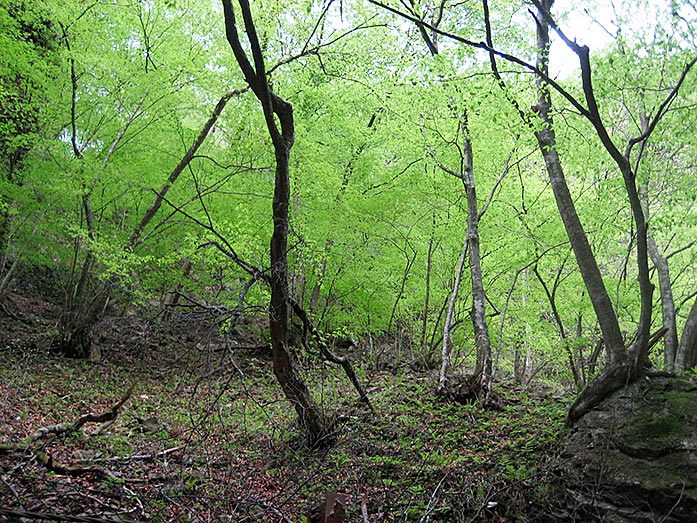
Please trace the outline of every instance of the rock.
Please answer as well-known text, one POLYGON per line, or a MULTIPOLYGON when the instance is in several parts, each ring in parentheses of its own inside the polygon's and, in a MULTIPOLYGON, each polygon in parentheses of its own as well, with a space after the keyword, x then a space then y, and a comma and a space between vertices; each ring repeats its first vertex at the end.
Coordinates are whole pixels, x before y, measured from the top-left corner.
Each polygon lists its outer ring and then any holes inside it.
POLYGON ((637 523, 661 521, 665 523, 697 522, 697 384, 683 378, 647 377, 617 392, 583 417, 573 430, 561 459, 561 469, 566 495, 564 513, 575 521, 603 521, 609 523, 637 523))

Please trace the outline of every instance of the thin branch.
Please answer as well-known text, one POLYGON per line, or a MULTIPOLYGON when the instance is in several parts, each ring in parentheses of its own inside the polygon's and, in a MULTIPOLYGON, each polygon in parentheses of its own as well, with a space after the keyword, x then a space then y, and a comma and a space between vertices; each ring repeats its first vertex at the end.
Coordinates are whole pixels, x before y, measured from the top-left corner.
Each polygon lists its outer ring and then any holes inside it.
MULTIPOLYGON (((493 200, 496 191, 499 186, 503 181, 512 166, 523 160, 521 158, 512 164, 510 163, 512 156, 516 150, 514 147, 511 151, 506 161, 504 168, 499 176, 496 181, 490 192, 487 200, 478 215, 478 220, 481 220, 484 215, 487 211, 489 207, 493 200)), ((517 141, 517 138, 513 141, 517 141)))
POLYGON ((625 156, 628 157, 632 149, 636 144, 644 141, 650 137, 659 122, 668 110, 673 101, 677 98, 677 94, 687 75, 695 64, 697 63, 697 55, 692 60, 685 65, 678 80, 673 88, 668 94, 657 110, 656 114, 651 120, 648 125, 648 128, 639 136, 629 140, 625 152, 625 156))
POLYGON ((695 245, 695 241, 691 242, 685 246, 674 251, 664 256, 666 260, 673 256, 678 254, 686 250, 688 250, 695 245))
POLYGON ((142 106, 147 96, 146 92, 138 103, 135 109, 129 116, 126 122, 118 134, 113 141, 104 158, 101 165, 101 170, 105 169, 110 158, 132 124, 142 113, 142 106))
POLYGON ((420 23, 436 33, 466 45, 470 47, 483 50, 488 52, 511 63, 518 65, 540 77, 551 86, 570 103, 577 110, 586 117, 590 118, 589 110, 581 104, 578 100, 547 74, 539 68, 515 56, 495 49, 483 42, 478 42, 441 30, 436 27, 408 14, 398 10, 377 0, 367 0, 372 4, 382 8, 405 19, 416 23, 420 23))
POLYGON ((161 187, 160 191, 155 193, 155 198, 144 214, 141 220, 133 230, 129 239, 128 245, 131 249, 137 244, 144 229, 148 225, 159 209, 168 191, 191 161, 209 134, 229 100, 234 96, 241 94, 249 88, 231 90, 221 97, 208 120, 196 138, 180 161, 170 174, 166 183, 161 187))

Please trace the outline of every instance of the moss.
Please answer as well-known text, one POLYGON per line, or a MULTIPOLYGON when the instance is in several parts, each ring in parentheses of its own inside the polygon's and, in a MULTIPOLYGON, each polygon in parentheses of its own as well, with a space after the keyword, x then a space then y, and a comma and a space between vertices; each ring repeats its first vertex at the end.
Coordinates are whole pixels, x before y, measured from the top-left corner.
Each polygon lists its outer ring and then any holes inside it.
POLYGON ((674 390, 672 391, 668 391, 664 394, 666 408, 676 415, 683 417, 693 417, 697 411, 697 395, 694 391, 678 390, 674 390))
POLYGON ((691 384, 685 387, 679 385, 672 389, 649 389, 645 391, 647 400, 637 409, 625 417, 616 427, 613 439, 624 452, 636 457, 657 458, 671 451, 689 450, 688 440, 694 441, 697 435, 695 416, 697 412, 697 397, 691 384))
POLYGON ((647 457, 658 457, 657 454, 679 447, 682 440, 689 435, 690 429, 680 418, 667 411, 652 412, 648 411, 640 411, 623 420, 617 427, 613 439, 624 452, 632 455, 647 454, 647 457))
POLYGON ((565 455, 571 456, 572 464, 568 469, 566 488, 584 493, 590 483, 603 486, 597 491, 602 499, 592 498, 593 511, 600 501, 619 514, 629 510, 633 511, 630 519, 622 517, 616 521, 654 521, 659 520, 694 521, 693 515, 697 510, 697 386, 686 380, 651 377, 625 388, 587 416, 572 434, 565 455))

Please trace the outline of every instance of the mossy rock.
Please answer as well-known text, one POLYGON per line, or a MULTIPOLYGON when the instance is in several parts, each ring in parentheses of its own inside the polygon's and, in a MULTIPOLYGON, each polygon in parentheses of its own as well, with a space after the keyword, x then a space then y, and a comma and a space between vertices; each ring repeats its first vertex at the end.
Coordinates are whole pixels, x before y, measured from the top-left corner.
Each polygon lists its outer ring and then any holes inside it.
POLYGON ((562 470, 567 494, 566 498, 567 510, 579 520, 625 523, 660 521, 675 523, 696 521, 697 507, 697 385, 688 379, 660 377, 648 377, 620 390, 581 419, 570 436, 563 458, 562 470))

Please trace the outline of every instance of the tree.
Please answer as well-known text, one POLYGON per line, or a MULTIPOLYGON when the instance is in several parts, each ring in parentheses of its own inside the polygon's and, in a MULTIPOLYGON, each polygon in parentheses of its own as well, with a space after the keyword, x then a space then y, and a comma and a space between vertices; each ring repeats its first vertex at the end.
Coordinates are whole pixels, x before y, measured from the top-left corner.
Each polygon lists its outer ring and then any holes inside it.
POLYGON ((310 446, 325 444, 331 428, 320 412, 304 382, 298 374, 289 348, 288 271, 287 251, 288 235, 288 212, 290 197, 290 183, 289 168, 290 152, 295 140, 295 131, 292 105, 272 91, 268 83, 264 59, 248 1, 239 0, 245 30, 251 50, 253 65, 243 47, 238 33, 234 8, 231 0, 223 0, 226 34, 238 64, 248 84, 261 104, 266 124, 274 149, 276 166, 273 205, 273 230, 270 249, 270 280, 271 294, 269 317, 274 372, 287 398, 293 404, 310 446))
POLYGON ((547 127, 536 133, 543 153, 562 217, 601 327, 609 359, 608 364, 601 374, 581 393, 569 411, 568 422, 573 423, 610 393, 639 378, 645 366, 650 346, 649 330, 651 325, 653 285, 650 280, 648 261, 648 226, 641 203, 637 186, 637 173, 631 162, 633 147, 648 139, 675 98, 686 76, 697 61, 697 57, 688 61, 675 84, 661 104, 657 107, 651 122, 639 131, 639 135, 628 140, 624 153, 620 152, 607 131, 598 108, 591 76, 591 67, 588 48, 571 41, 559 30, 550 13, 552 2, 540 2, 534 1, 538 10, 538 71, 548 78, 548 69, 545 57, 550 46, 549 27, 554 27, 567 46, 577 54, 580 62, 585 107, 575 100, 575 104, 591 123, 605 149, 615 162, 623 178, 636 229, 636 259, 641 301, 641 309, 635 340, 630 348, 626 350, 619 328, 619 323, 610 302, 596 263, 576 214, 555 149, 555 144, 549 111, 551 104, 545 81, 540 80, 540 101, 536 109, 547 127))
POLYGON ((561 217, 602 332, 608 363, 600 374, 581 393, 569 411, 568 422, 572 423, 609 394, 639 377, 644 369, 649 349, 654 341, 650 336, 653 287, 650 277, 648 259, 647 223, 637 189, 637 173, 632 161, 635 147, 650 137, 676 98, 685 79, 696 62, 697 58, 688 58, 682 70, 663 99, 656 103, 646 131, 638 130, 638 135, 627 139, 624 152, 620 151, 605 125, 596 97, 589 48, 570 40, 557 25, 550 12, 553 0, 532 0, 536 9, 535 20, 537 40, 536 48, 537 62, 533 65, 518 55, 500 51, 494 46, 492 24, 487 0, 483 2, 485 38, 479 41, 444 32, 410 14, 372 0, 375 4, 387 9, 424 27, 468 46, 488 53, 492 73, 522 118, 535 134, 545 165, 561 217), (552 104, 550 89, 554 89, 572 108, 583 116, 594 132, 601 146, 613 161, 623 180, 635 232, 637 278, 639 283, 640 309, 635 338, 630 347, 626 348, 617 317, 597 263, 570 192, 559 155, 552 116, 552 104), (582 97, 577 97, 549 76, 548 62, 550 43, 550 27, 579 59, 582 97), (499 58, 534 73, 537 79, 538 100, 533 108, 538 120, 532 119, 512 93, 498 68, 499 58))
MULTIPOLYGON (((70 5, 54 8, 67 54, 67 98, 64 102, 64 127, 59 140, 46 146, 53 149, 58 175, 48 182, 63 187, 68 201, 77 203, 59 223, 70 230, 72 251, 65 261, 67 268, 62 282, 63 300, 57 334, 52 343, 53 350, 70 357, 85 358, 91 354, 93 329, 102 318, 107 304, 114 293, 117 279, 124 285, 131 263, 122 248, 129 221, 113 217, 132 215, 127 209, 139 203, 132 193, 129 204, 123 203, 126 195, 114 182, 144 141, 136 138, 147 129, 152 132, 164 119, 165 99, 171 102, 179 94, 170 82, 178 84, 184 71, 169 71, 156 65, 157 57, 147 43, 150 25, 143 26, 144 35, 132 36, 129 47, 127 35, 131 35, 132 22, 142 15, 141 6, 101 6, 90 4, 74 11, 70 5), (99 45, 100 40, 110 42, 91 54, 89 45, 99 45), (144 44, 145 62, 140 62, 141 38, 144 44), (107 70, 107 75, 94 72, 107 70)), ((37 185, 48 181, 36 179, 37 185)), ((41 166, 36 170, 49 171, 41 166)))
MULTIPOLYGON (((478 206, 475 178, 472 138, 468 121, 468 109, 464 107, 461 113, 453 115, 458 127, 457 135, 462 139, 462 145, 456 144, 459 154, 460 169, 454 170, 443 164, 432 149, 430 154, 441 170, 461 180, 465 190, 467 205, 467 222, 465 239, 444 324, 442 348, 442 363, 439 378, 438 392, 447 394, 448 374, 450 363, 450 334, 452 327, 454 310, 458 294, 465 257, 468 255, 472 296, 472 307, 470 313, 475 338, 476 354, 476 362, 473 372, 474 395, 479 398, 480 402, 485 403, 491 390, 493 373, 491 343, 486 318, 486 301, 481 264, 479 222, 485 210, 480 213, 478 206)), ((420 34, 433 58, 440 57, 438 42, 433 33, 429 33, 423 25, 417 23, 420 34)), ((433 27, 438 27, 443 16, 444 2, 437 7, 429 7, 433 27)), ((458 104, 451 98, 449 105, 454 109, 458 104)), ((412 14, 417 15, 413 1, 410 5, 412 14)))
POLYGON ((11 237, 18 231, 13 231, 13 217, 17 200, 22 198, 23 174, 26 164, 27 157, 42 135, 57 131, 52 126, 51 114, 57 91, 57 67, 60 63, 62 51, 58 32, 48 10, 40 3, 17 0, 3 3, 0 7, 0 47, 3 51, 0 61, 0 169, 3 173, 0 177, 0 298, 9 290, 11 280, 23 253, 11 252, 11 237))

